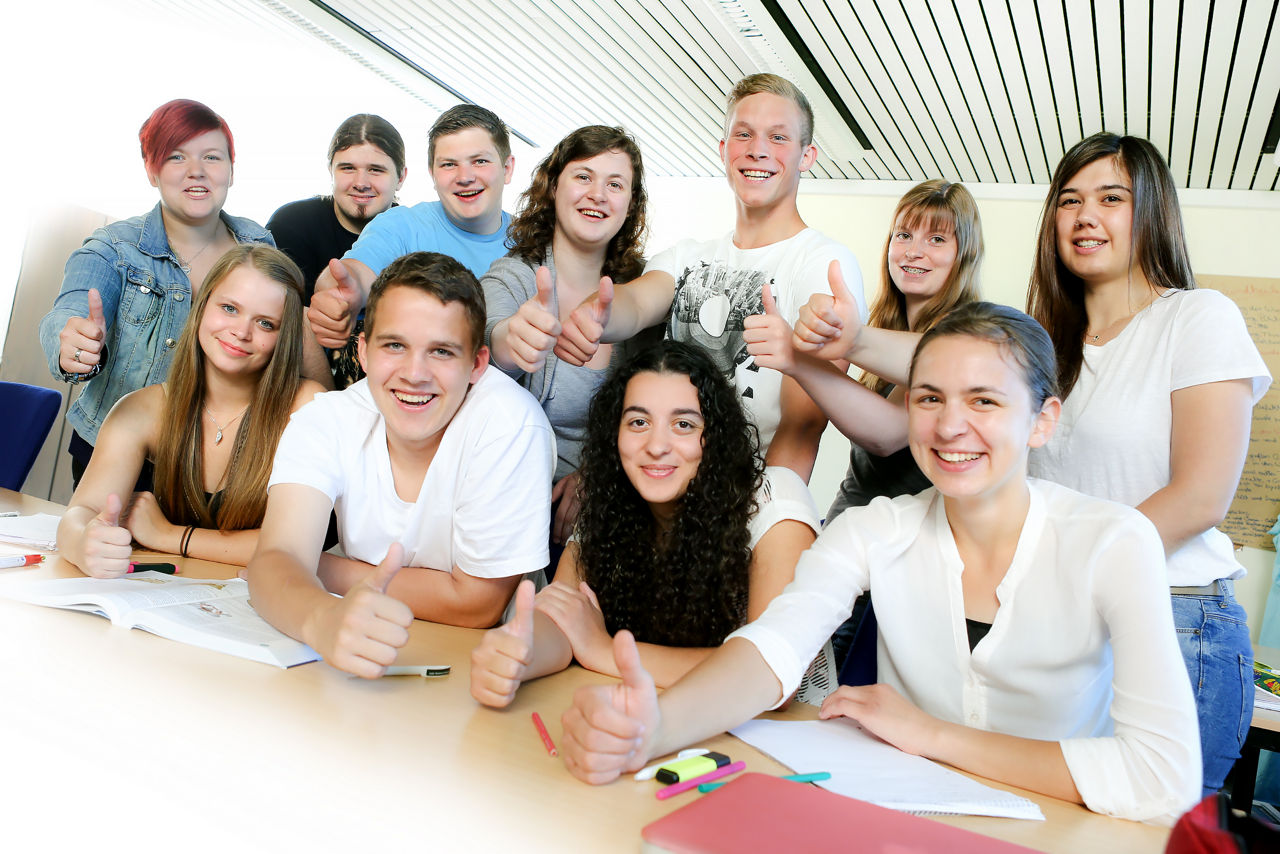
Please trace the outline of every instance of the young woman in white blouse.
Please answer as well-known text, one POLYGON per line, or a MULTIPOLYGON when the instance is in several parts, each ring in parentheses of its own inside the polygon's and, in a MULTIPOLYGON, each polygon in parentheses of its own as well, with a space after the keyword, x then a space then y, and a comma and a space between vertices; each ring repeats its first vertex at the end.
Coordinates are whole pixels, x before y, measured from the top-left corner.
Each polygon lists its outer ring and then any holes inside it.
POLYGON ((893 745, 986 777, 1083 804, 1099 812, 1138 820, 1175 815, 1192 805, 1200 795, 1200 762, 1193 700, 1187 683, 1167 677, 1181 668, 1164 581, 1163 551, 1155 527, 1136 510, 1026 477, 1029 451, 1051 438, 1059 413, 1053 350, 1044 329, 1015 309, 975 302, 955 310, 925 334, 913 359, 908 384, 909 443, 916 461, 934 486, 916 496, 878 498, 866 507, 852 508, 829 526, 797 565, 796 579, 764 612, 659 699, 627 633, 614 640, 621 685, 580 689, 565 716, 562 752, 571 772, 589 782, 602 783, 659 755, 735 725, 789 696, 813 655, 862 590, 873 587, 879 621, 879 685, 841 688, 823 703, 822 717, 848 716, 893 745))

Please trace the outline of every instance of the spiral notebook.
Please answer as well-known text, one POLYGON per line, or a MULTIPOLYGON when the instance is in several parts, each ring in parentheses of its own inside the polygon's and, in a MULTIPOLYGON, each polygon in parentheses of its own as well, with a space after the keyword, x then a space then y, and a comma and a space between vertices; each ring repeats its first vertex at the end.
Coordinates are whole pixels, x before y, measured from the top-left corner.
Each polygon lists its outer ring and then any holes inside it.
POLYGON ((963 814, 1037 820, 1045 819, 1036 803, 1005 791, 992 788, 920 756, 910 755, 872 736, 848 718, 830 720, 794 722, 754 720, 731 730, 732 734, 785 765, 801 771, 828 771, 832 777, 817 784, 830 791, 899 811, 923 814, 963 814))

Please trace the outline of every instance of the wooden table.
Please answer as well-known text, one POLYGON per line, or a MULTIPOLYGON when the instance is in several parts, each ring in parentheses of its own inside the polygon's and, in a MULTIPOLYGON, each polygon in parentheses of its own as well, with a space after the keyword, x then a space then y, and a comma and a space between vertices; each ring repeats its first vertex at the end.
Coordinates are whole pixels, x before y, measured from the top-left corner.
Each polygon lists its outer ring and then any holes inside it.
MULTIPOLYGON (((561 736, 559 717, 577 686, 608 680, 577 667, 523 686, 511 708, 499 712, 478 706, 469 696, 469 654, 480 632, 417 622, 400 664, 451 664, 454 672, 445 678, 398 677, 364 682, 319 662, 284 671, 117 627, 94 615, 32 606, 0 599, 0 842, 5 850, 73 850, 73 846, 104 845, 143 851, 392 851, 638 851, 642 826, 698 796, 690 793, 661 803, 652 796, 657 784, 623 780, 597 788, 579 782, 547 755, 529 719, 538 710, 557 743, 561 736)), ((1168 829, 1097 816, 1078 806, 1003 786, 1039 802, 1047 822, 947 816, 942 821, 1047 852, 1162 852, 1168 829)), ((761 772, 783 773, 782 766, 726 734, 706 743, 761 772)), ((36 569, 0 570, 0 576, 59 577, 79 574, 69 563, 53 557, 36 569)), ((169 556, 190 577, 229 577, 235 567, 169 556)), ((0 510, 60 512, 56 505, 0 491, 0 510)), ((815 709, 799 704, 774 718, 812 718, 815 709)))

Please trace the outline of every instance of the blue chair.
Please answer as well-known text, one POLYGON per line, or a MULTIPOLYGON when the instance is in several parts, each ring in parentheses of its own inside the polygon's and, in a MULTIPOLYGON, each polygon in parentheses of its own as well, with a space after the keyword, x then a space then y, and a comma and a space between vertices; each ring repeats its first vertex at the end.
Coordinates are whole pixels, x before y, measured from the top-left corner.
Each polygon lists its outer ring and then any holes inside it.
POLYGON ((839 671, 838 679, 839 685, 871 685, 877 683, 877 653, 878 625, 872 601, 868 600, 857 628, 848 654, 839 671))
POLYGON ((63 398, 59 391, 46 388, 11 382, 0 382, 0 449, 0 488, 20 490, 36 459, 62 406, 63 398))

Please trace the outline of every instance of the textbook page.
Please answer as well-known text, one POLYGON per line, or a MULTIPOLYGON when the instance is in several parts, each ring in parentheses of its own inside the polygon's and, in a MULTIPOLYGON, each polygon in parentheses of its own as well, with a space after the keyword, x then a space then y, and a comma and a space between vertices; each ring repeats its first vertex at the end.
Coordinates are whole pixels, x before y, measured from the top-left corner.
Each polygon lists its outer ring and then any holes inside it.
POLYGON ((962 814, 1045 820, 1040 808, 1030 800, 985 785, 922 757, 908 754, 872 736, 854 722, 844 718, 825 721, 786 722, 754 719, 729 732, 799 773, 826 771, 833 776, 815 784, 842 795, 905 812, 962 814))
POLYGON ((0 542, 12 543, 47 551, 56 549, 56 532, 61 516, 42 513, 32 515, 0 518, 0 542))
POLYGON ((116 625, 138 628, 172 640, 281 667, 288 667, 321 659, 309 646, 282 634, 259 616, 249 603, 247 583, 241 579, 217 580, 184 578, 150 571, 116 579, 70 578, 29 581, 19 579, 0 585, 0 595, 33 604, 94 613, 107 617, 116 625))

